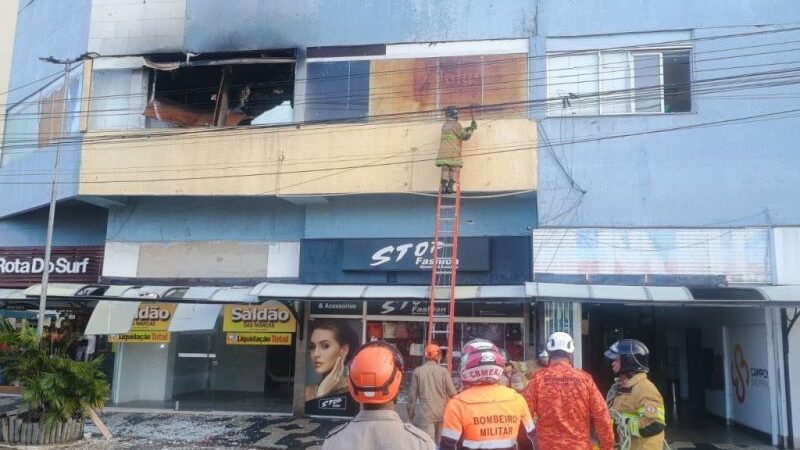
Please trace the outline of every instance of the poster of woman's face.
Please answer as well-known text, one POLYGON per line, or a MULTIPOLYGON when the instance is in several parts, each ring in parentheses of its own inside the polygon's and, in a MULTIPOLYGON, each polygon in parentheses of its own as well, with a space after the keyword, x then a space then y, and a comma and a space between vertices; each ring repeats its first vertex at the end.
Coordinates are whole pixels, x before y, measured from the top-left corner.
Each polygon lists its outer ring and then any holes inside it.
POLYGON ((305 392, 306 404, 306 413, 311 414, 342 415, 351 415, 352 411, 357 411, 357 406, 349 395, 347 367, 355 352, 359 347, 361 342, 360 335, 361 321, 356 319, 310 319, 310 326, 311 332, 309 337, 308 360, 306 377, 307 381, 305 392))

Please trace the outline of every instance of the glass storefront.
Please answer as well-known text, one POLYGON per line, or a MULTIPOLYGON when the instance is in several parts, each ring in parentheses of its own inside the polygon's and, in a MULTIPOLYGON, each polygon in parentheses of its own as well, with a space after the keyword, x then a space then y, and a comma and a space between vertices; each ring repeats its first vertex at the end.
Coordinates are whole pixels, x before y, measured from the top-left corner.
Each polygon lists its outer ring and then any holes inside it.
POLYGON ((228 305, 220 308, 212 329, 170 332, 157 321, 135 321, 130 334, 112 336, 114 356, 112 403, 118 406, 199 411, 224 410, 282 413, 291 412, 294 372, 295 346, 294 333, 266 331, 281 326, 267 314, 276 311, 274 304, 284 312, 290 310, 276 301, 263 305, 228 305), (144 330, 147 325, 153 331, 144 330))

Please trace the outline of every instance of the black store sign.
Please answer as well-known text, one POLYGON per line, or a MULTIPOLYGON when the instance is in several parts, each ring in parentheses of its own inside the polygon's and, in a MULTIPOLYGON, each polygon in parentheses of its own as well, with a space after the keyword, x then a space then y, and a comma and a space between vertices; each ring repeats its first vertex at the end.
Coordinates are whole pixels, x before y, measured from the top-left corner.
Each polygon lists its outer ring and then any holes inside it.
MULTIPOLYGON (((409 239, 396 238, 392 239, 351 239, 343 241, 343 270, 356 271, 428 271, 432 270, 434 244, 433 239, 409 239)), ((483 272, 490 270, 489 246, 489 238, 460 238, 458 249, 459 256, 458 269, 462 271, 483 272)), ((451 264, 447 261, 443 261, 445 268, 451 264)))

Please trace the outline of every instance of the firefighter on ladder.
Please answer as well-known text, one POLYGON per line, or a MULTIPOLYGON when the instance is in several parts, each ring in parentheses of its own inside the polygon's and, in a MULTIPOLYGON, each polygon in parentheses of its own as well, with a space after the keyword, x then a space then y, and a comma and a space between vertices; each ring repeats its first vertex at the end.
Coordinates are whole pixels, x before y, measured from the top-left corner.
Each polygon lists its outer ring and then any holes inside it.
POLYGON ((613 371, 619 378, 609 392, 607 398, 618 434, 621 450, 661 450, 666 447, 664 431, 666 426, 663 398, 655 386, 647 377, 649 352, 644 343, 633 339, 623 339, 614 343, 604 354, 611 362, 613 371))
POLYGON ((441 168, 441 182, 440 191, 443 193, 454 193, 454 186, 458 179, 458 175, 463 164, 462 155, 462 141, 469 140, 473 133, 477 128, 477 123, 473 119, 469 127, 463 128, 461 124, 458 120, 458 109, 454 106, 448 106, 445 110, 446 120, 442 126, 440 146, 436 161, 436 166, 441 168))

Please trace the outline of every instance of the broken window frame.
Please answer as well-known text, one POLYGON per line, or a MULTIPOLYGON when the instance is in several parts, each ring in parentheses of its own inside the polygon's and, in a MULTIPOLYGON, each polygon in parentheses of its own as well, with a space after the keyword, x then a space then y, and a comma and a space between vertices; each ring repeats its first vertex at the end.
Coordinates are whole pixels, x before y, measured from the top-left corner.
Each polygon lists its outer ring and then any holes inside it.
POLYGON ((243 52, 227 54, 221 59, 218 54, 201 55, 188 57, 182 54, 152 55, 145 57, 123 57, 99 58, 92 73, 93 81, 97 74, 106 71, 125 71, 133 84, 141 77, 137 70, 144 70, 144 85, 139 91, 134 87, 111 97, 119 96, 132 98, 122 112, 115 114, 142 116, 141 120, 105 120, 91 117, 105 114, 103 103, 111 103, 93 95, 89 103, 89 129, 94 131, 145 128, 171 128, 225 126, 247 126, 253 121, 279 108, 283 108, 257 125, 277 125, 291 123, 294 119, 294 100, 296 59, 294 50, 268 52, 243 52), (206 86, 186 88, 184 92, 203 90, 208 94, 208 100, 201 103, 205 109, 198 112, 169 97, 171 92, 175 98, 180 89, 159 88, 159 82, 168 76, 194 79, 190 74, 193 69, 204 71, 208 75, 219 69, 220 76, 206 86), (241 83, 227 89, 223 73, 233 73, 232 79, 236 79, 235 71, 250 72, 250 77, 257 72, 271 72, 275 64, 286 66, 274 70, 276 79, 262 78, 253 77, 253 82, 241 83), (234 100, 229 89, 236 89, 240 86, 246 86, 248 97, 234 100), (269 89, 270 85, 280 86, 270 94, 258 97, 259 92, 269 89), (271 94, 280 99, 280 103, 274 105, 269 101, 271 94), (238 115, 232 118, 229 113, 236 108, 241 108, 238 115), (173 114, 172 120, 165 120, 165 114, 173 114), (230 108, 224 107, 225 103, 231 104, 230 108), (279 56, 268 56, 272 53, 279 56))
MULTIPOLYGON (((291 57, 243 57, 198 60, 185 64, 166 63, 167 67, 163 67, 163 63, 151 63, 152 71, 147 103, 144 114, 148 117, 148 126, 153 127, 158 126, 160 122, 171 122, 180 127, 206 126, 225 127, 249 126, 253 121, 275 109, 286 106, 287 100, 291 109, 290 117, 279 118, 275 122, 261 123, 257 125, 277 125, 291 123, 294 118, 294 102, 296 59, 293 53, 291 57), (208 102, 212 110, 196 113, 189 111, 181 104, 171 104, 169 97, 164 95, 159 100, 159 77, 169 76, 172 71, 173 76, 177 76, 174 71, 187 71, 194 68, 212 73, 216 69, 220 70, 219 80, 208 102), (263 81, 260 87, 255 81, 249 81, 245 84, 236 81, 236 71, 248 69, 255 72, 259 68, 273 67, 274 64, 288 65, 283 72, 289 77, 278 81, 263 81), (260 102, 270 104, 275 102, 269 100, 271 95, 275 96, 280 102, 256 113, 261 107, 253 108, 252 103, 258 104, 259 100, 252 94, 260 88, 262 93, 270 89, 270 85, 285 87, 273 87, 271 93, 261 97, 260 102), (171 107, 170 114, 174 114, 174 120, 163 120, 166 107, 171 107), (239 90, 238 101, 231 93, 239 90), (253 112, 247 112, 247 107, 253 112), (181 119, 176 118, 182 115, 181 119)), ((210 92, 214 85, 195 89, 210 92)))
POLYGON ((3 146, 0 150, 0 166, 24 156, 27 152, 51 147, 56 145, 71 134, 79 132, 80 101, 82 88, 83 63, 74 65, 67 76, 66 99, 64 99, 65 86, 63 76, 58 77, 45 86, 39 89, 14 105, 8 108, 3 129, 3 146))

